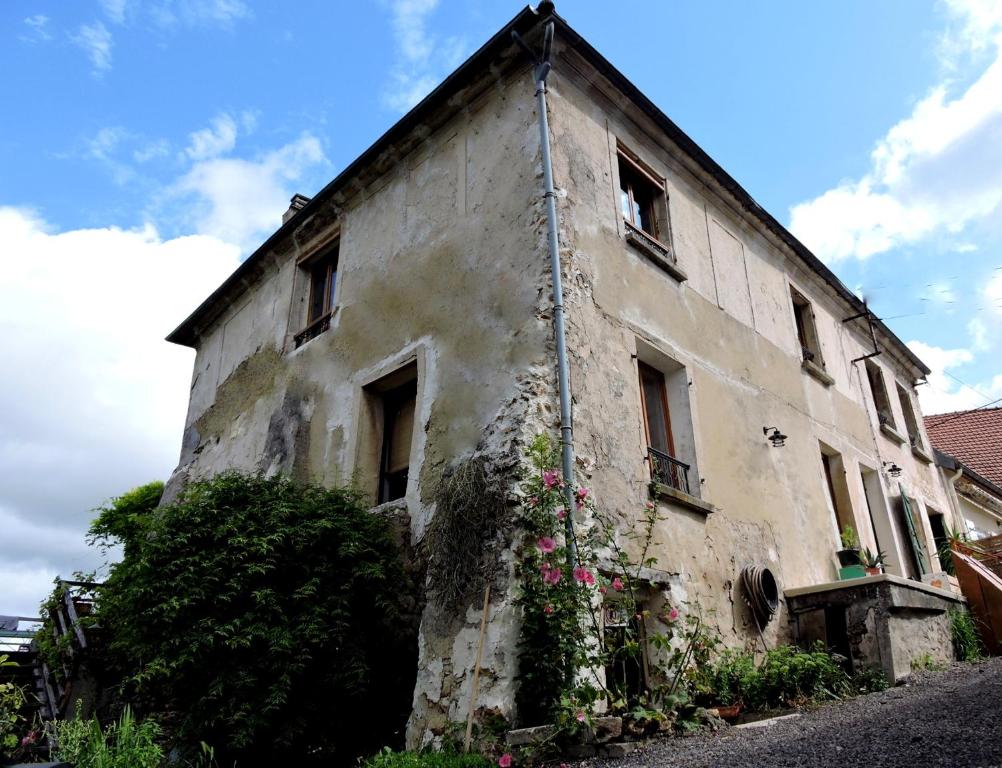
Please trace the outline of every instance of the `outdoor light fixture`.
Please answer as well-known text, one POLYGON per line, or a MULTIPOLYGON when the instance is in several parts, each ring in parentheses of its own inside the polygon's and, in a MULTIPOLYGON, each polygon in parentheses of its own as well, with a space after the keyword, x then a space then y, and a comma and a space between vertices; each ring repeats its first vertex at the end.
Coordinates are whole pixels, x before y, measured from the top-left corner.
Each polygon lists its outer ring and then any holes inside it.
POLYGON ((903 469, 895 463, 891 462, 883 462, 883 466, 886 470, 889 476, 896 478, 900 476, 903 469))
POLYGON ((763 427, 763 434, 768 435, 769 440, 775 448, 783 447, 787 438, 787 436, 780 431, 778 427, 763 427), (772 434, 769 434, 769 430, 772 430, 772 434))

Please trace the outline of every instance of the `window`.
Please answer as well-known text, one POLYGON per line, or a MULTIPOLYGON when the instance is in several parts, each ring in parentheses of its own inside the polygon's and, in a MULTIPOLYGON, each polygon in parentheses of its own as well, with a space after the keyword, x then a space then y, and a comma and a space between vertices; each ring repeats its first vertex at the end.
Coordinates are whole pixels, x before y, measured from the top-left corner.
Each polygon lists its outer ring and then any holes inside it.
POLYGON ((814 364, 821 368, 825 367, 816 329, 813 310, 809 301, 799 292, 791 286, 790 289, 798 338, 800 344, 803 361, 814 364))
POLYGON ((639 160, 632 152, 620 146, 618 152, 618 164, 620 188, 619 193, 620 212, 625 223, 627 241, 680 281, 685 280, 687 276, 677 267, 670 245, 670 232, 665 181, 639 160))
POLYGON ((840 534, 850 527, 859 534, 860 532, 856 523, 850 499, 850 495, 846 478, 844 461, 841 455, 828 447, 822 444, 821 449, 821 458, 829 502, 840 534))
POLYGON ((920 431, 915 414, 913 402, 908 392, 900 383, 896 383, 897 392, 904 416, 909 442, 912 447, 921 451, 924 447, 920 431))
POLYGON ((404 497, 406 493, 416 404, 417 380, 411 381, 382 395, 382 401, 384 421, 380 464, 379 491, 378 502, 383 503, 404 497))
POLYGON ((866 360, 866 371, 879 423, 882 427, 895 428, 895 423, 881 369, 871 361, 866 360))
POLYGON ((322 251, 319 255, 308 258, 299 264, 308 277, 309 288, 306 297, 306 325, 295 337, 295 345, 298 347, 329 329, 331 316, 333 312, 338 265, 339 243, 335 242, 332 246, 322 251))
POLYGON ((642 362, 639 364, 640 388, 644 420, 644 425, 652 478, 656 482, 690 494, 688 474, 689 466, 676 458, 665 377, 661 372, 642 362))

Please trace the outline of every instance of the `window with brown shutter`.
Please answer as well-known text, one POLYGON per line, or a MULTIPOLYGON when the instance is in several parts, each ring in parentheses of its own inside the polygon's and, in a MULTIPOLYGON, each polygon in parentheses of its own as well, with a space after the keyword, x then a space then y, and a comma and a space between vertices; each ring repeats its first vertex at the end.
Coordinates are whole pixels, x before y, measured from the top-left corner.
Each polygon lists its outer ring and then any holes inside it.
POLYGON ((384 417, 379 488, 379 504, 401 498, 406 494, 416 402, 417 380, 413 380, 383 395, 383 411, 384 417))

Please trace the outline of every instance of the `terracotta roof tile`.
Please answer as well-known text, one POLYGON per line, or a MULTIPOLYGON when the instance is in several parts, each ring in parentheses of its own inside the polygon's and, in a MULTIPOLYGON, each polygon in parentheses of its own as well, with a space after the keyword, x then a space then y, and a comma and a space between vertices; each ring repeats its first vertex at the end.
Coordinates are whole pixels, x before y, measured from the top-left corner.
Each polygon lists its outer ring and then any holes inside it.
POLYGON ((925 416, 924 421, 931 442, 935 448, 955 458, 986 479, 1002 487, 1002 407, 997 407, 925 416))

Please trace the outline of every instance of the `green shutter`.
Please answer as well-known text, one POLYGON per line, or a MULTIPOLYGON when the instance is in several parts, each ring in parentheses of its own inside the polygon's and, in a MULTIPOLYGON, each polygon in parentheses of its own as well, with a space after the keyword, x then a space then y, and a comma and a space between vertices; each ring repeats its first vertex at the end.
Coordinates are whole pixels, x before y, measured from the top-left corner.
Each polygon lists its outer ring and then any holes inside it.
POLYGON ((912 506, 906 494, 903 484, 899 484, 904 515, 908 528, 910 540, 915 557, 918 564, 920 576, 925 575, 929 570, 926 559, 925 550, 917 533, 915 521, 912 515, 912 506))

